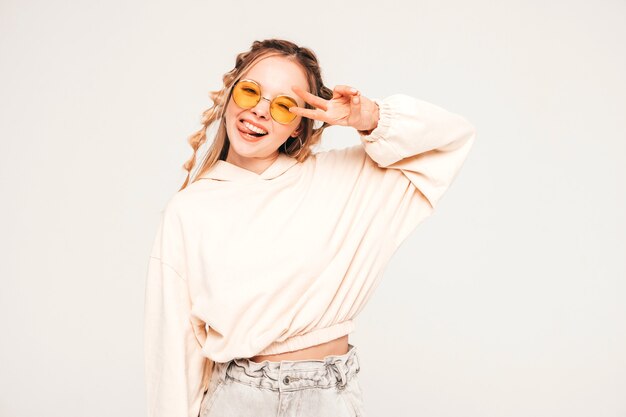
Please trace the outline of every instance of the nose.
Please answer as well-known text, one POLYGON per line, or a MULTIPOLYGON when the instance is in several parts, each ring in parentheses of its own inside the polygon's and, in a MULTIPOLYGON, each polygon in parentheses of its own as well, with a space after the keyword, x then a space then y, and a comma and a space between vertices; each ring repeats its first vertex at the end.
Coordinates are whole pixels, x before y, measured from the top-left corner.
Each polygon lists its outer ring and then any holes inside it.
POLYGON ((251 111, 258 117, 266 119, 269 119, 269 112, 271 99, 270 101, 268 98, 262 97, 261 98, 257 104, 257 105, 252 108, 251 111), (267 101, 267 104, 265 104, 265 101, 267 101))

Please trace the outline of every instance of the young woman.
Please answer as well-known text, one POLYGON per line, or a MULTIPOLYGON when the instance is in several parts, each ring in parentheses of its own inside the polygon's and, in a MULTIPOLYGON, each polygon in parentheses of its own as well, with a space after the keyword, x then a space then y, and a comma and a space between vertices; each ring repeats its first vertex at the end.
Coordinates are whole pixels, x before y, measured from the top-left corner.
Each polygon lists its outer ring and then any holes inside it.
POLYGON ((145 351, 148 412, 151 417, 268 416, 364 416, 363 399, 357 376, 360 368, 356 347, 348 342, 348 334, 355 329, 355 319, 373 293, 391 256, 418 224, 431 214, 459 171, 475 139, 475 128, 464 118, 424 101, 399 93, 383 99, 369 99, 350 86, 341 85, 329 90, 323 83, 317 58, 312 51, 284 40, 254 41, 250 50, 237 56, 235 67, 223 77, 224 88, 211 94, 214 105, 203 113, 203 128, 189 139, 195 153, 185 165, 187 180, 165 206, 151 253, 146 282, 145 321, 145 351), (335 124, 358 131, 360 145, 312 153, 324 129, 335 124), (189 181, 199 147, 206 141, 206 131, 215 121, 220 124, 193 181, 189 181))

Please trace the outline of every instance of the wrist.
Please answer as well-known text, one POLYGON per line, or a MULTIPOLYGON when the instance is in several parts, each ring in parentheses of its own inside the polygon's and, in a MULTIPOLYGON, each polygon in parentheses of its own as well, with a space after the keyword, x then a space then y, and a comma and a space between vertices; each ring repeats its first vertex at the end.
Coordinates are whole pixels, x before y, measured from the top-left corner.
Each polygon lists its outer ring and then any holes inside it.
POLYGON ((380 119, 380 111, 378 103, 372 100, 368 100, 371 104, 371 110, 368 112, 372 115, 370 123, 367 125, 370 126, 366 129, 357 129, 359 134, 367 136, 378 127, 378 123, 380 119))

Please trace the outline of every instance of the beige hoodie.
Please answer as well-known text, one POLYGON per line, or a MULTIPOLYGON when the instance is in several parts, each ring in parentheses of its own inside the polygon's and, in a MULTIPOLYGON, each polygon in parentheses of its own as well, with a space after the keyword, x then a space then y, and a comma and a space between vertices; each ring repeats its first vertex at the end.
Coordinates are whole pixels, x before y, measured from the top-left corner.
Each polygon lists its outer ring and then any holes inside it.
POLYGON ((319 152, 301 163, 283 153, 262 175, 221 160, 197 181, 174 195, 165 206, 149 259, 145 298, 145 358, 148 410, 149 417, 197 417, 212 369, 212 361, 221 362, 258 355, 293 351, 335 339, 353 331, 356 318, 378 285, 385 267, 401 243, 431 213, 459 171, 475 141, 476 129, 466 119, 432 104, 400 93, 376 101, 381 111, 378 126, 356 146, 319 152))

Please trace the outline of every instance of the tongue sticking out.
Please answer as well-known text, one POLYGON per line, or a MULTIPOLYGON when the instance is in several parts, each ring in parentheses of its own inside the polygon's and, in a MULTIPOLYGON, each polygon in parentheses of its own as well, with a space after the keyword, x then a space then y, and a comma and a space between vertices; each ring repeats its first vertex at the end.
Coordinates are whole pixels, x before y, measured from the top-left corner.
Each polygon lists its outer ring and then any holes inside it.
POLYGON ((266 135, 268 133, 257 133, 251 130, 244 126, 244 127, 243 131, 248 134, 255 137, 258 137, 266 135))

